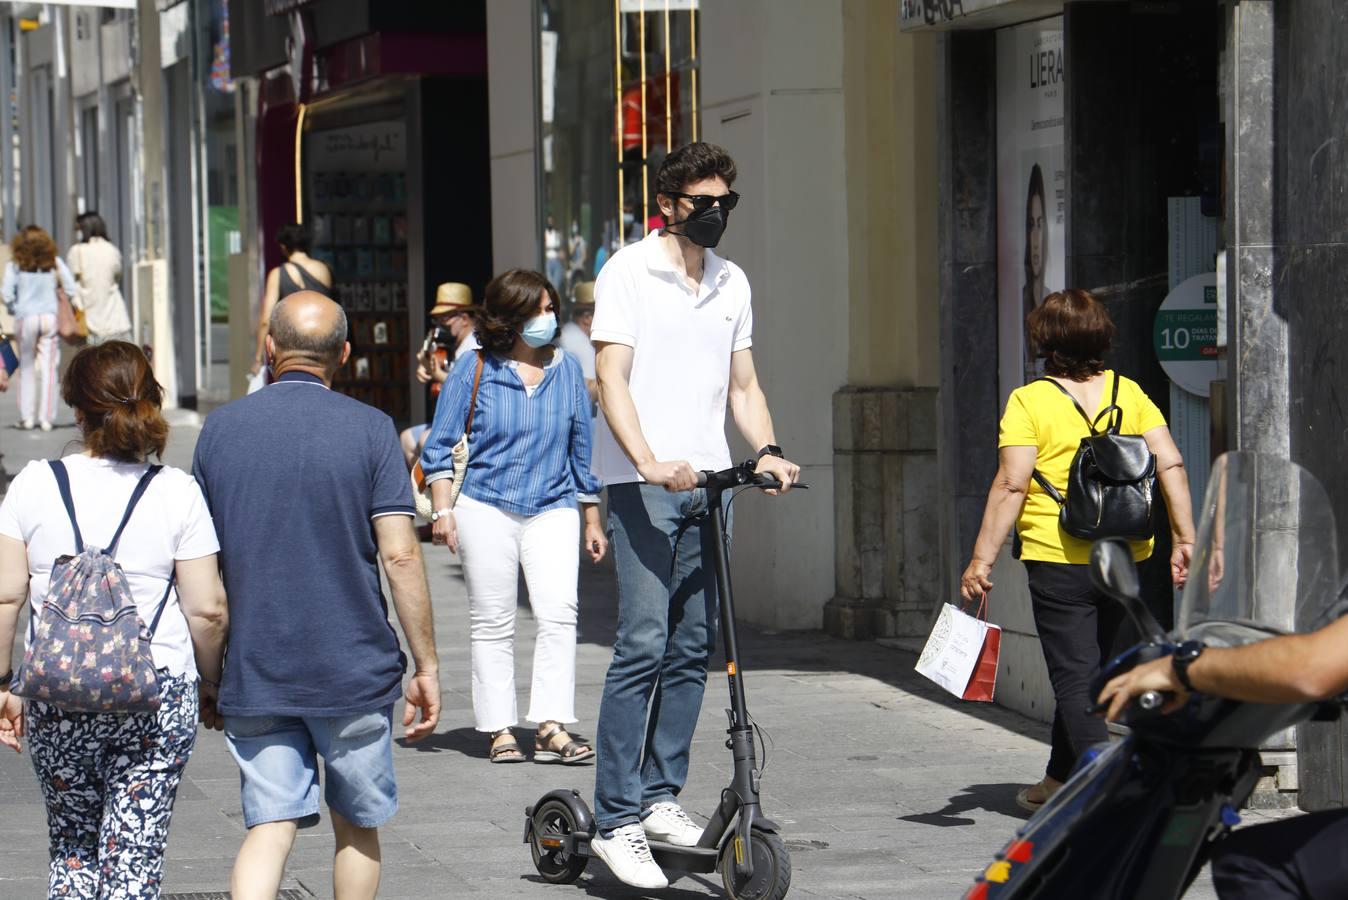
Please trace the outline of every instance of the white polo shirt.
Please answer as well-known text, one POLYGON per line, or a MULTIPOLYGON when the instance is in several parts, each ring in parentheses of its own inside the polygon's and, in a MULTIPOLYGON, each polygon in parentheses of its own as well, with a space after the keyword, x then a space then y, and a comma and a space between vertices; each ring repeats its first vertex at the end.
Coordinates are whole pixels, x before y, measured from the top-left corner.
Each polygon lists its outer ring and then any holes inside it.
MULTIPOLYGON (((752 345, 751 287, 742 269, 706 249, 703 277, 696 293, 685 281, 666 254, 657 230, 620 250, 603 266, 595 286, 595 307, 591 341, 625 344, 635 349, 629 385, 644 437, 658 461, 686 460, 696 469, 720 470, 731 465, 725 426, 731 355, 752 345)), ((642 481, 614 436, 605 418, 599 417, 592 471, 608 485, 642 481)))

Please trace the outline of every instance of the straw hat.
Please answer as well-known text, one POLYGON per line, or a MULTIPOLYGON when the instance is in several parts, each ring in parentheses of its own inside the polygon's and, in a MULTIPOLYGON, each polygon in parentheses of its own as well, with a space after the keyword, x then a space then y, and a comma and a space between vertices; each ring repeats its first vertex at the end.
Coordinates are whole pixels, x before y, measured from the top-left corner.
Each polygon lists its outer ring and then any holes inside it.
POLYGON ((594 281, 584 281, 576 284, 573 289, 573 308, 588 307, 593 307, 594 303, 594 281))
POLYGON ((471 289, 467 284, 451 282, 440 284, 437 289, 435 303, 428 314, 432 316, 437 316, 459 311, 473 305, 473 298, 471 289))

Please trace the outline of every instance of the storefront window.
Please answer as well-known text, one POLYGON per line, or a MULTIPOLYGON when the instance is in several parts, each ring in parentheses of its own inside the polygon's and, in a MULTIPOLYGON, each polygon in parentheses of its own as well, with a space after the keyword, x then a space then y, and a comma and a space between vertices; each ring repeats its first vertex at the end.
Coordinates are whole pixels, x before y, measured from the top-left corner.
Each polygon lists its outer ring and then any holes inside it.
POLYGON ((613 251, 662 225, 654 195, 654 175, 671 148, 698 139, 698 0, 540 0, 540 52, 542 235, 544 271, 568 300, 579 283, 593 280, 613 251))

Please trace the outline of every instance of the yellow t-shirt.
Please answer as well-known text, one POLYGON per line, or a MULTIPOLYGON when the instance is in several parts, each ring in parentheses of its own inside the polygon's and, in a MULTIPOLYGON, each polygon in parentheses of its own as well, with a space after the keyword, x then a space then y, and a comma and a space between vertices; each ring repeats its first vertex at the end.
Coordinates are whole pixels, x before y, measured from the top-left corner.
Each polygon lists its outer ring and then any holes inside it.
MULTIPOLYGON (((1081 439, 1090 433, 1086 423, 1069 397, 1053 384, 1036 381, 1012 391, 1000 426, 999 447, 1032 446, 1037 450, 1036 469, 1065 496, 1071 462, 1077 451, 1081 439)), ((1050 562, 1080 564, 1089 562, 1090 542, 1067 535, 1059 525, 1060 505, 1032 478, 1017 526, 1022 545, 1022 559, 1050 562)), ((1099 409, 1090 413, 1094 416, 1109 405, 1113 384, 1111 378, 1118 378, 1118 404, 1123 413, 1120 434, 1144 434, 1151 429, 1166 425, 1163 415, 1135 382, 1106 369, 1106 381, 1099 409)), ((1151 556, 1154 540, 1130 541, 1135 561, 1151 556)), ((1102 418, 1097 428, 1106 427, 1102 418)))

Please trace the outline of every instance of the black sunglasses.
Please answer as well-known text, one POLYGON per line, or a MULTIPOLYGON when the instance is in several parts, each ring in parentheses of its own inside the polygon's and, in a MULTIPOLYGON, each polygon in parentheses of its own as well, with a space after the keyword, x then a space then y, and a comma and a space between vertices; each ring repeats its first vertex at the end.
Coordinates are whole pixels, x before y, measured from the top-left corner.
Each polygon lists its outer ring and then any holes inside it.
POLYGON ((711 207, 718 202, 721 208, 727 211, 733 210, 736 206, 740 197, 737 192, 730 191, 723 195, 695 195, 679 192, 668 192, 667 197, 688 199, 691 203, 695 212, 701 212, 711 207))

